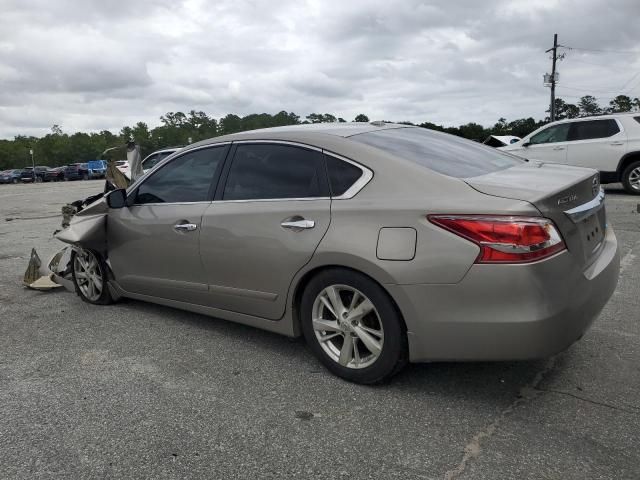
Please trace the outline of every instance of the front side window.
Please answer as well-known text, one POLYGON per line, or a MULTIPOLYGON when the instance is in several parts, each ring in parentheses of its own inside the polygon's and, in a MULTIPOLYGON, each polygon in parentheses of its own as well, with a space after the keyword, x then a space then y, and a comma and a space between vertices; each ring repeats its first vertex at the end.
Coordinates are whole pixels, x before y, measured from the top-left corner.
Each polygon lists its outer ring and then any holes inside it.
POLYGON ((560 124, 561 125, 552 126, 536 134, 530 138, 529 143, 533 145, 538 144, 554 143, 567 141, 568 137, 568 133, 571 125, 570 123, 560 124))
POLYGON ((283 199, 294 198, 310 198, 327 196, 326 175, 323 170, 322 159, 322 154, 316 151, 287 145, 269 144, 239 144, 233 159, 223 193, 223 200, 283 199))
POLYGON ((228 146, 221 146, 189 152, 175 159, 154 172, 140 184, 135 195, 135 204, 159 203, 199 202, 210 200, 210 191, 213 181, 222 165, 228 146))
POLYGON ((580 121, 572 123, 571 130, 569 134, 569 140, 573 141, 606 138, 614 135, 620 132, 618 124, 614 119, 605 119, 601 120, 580 121))

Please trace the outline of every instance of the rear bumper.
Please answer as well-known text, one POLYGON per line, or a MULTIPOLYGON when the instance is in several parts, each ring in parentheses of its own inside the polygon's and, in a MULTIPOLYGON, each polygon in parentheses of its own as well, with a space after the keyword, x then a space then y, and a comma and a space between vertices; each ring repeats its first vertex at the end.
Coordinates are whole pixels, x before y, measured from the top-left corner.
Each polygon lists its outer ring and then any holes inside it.
POLYGON ((411 362, 446 360, 468 361, 475 360, 521 360, 547 357, 564 350, 581 337, 597 317, 615 290, 619 272, 619 256, 617 242, 613 229, 609 228, 598 258, 584 271, 577 267, 570 252, 564 252, 544 261, 527 265, 474 265, 462 281, 456 284, 444 285, 386 285, 403 313, 407 326, 411 362))

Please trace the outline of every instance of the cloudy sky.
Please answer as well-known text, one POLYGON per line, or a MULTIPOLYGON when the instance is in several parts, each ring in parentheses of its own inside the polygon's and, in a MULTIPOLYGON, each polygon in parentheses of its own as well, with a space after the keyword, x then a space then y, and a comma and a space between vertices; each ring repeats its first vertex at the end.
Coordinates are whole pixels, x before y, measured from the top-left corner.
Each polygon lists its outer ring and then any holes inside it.
POLYGON ((0 0, 0 139, 20 134, 45 135, 53 124, 60 124, 65 132, 109 129, 117 133, 122 126, 145 120, 152 128, 159 123, 159 116, 168 111, 202 110, 213 116, 292 110, 303 117, 312 112, 332 113, 350 120, 361 111, 373 119, 423 121, 453 125, 473 121, 489 125, 501 117, 511 119, 529 116, 544 117, 550 91, 542 85, 542 74, 551 70, 548 49, 556 31, 561 44, 573 47, 560 64, 559 96, 570 102, 590 92, 605 104, 618 92, 640 97, 640 37, 636 31, 640 10, 639 0, 481 0, 210 0, 0 0))

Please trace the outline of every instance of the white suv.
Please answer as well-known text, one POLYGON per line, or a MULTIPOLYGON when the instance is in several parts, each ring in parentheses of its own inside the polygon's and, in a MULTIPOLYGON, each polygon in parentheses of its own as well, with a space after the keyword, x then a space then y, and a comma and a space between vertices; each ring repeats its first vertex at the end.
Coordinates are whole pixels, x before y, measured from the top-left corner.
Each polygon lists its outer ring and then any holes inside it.
POLYGON ((622 182, 626 191, 632 194, 640 195, 640 113, 631 113, 563 120, 545 125, 517 142, 499 149, 530 159, 593 168, 600 171, 602 183, 622 182))

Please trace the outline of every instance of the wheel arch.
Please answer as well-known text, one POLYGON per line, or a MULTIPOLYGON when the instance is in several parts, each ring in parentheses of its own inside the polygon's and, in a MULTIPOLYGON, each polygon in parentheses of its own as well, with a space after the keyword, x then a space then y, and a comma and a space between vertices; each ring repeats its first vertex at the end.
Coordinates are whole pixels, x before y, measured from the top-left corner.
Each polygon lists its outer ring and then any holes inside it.
POLYGON ((640 151, 632 151, 634 152, 629 152, 624 155, 619 162, 617 170, 619 180, 621 180, 624 171, 629 165, 635 161, 640 161, 640 151))
POLYGON ((401 326, 406 335, 407 329, 406 321, 397 301, 391 293, 385 286, 384 281, 380 281, 372 271, 368 272, 363 269, 347 265, 336 263, 328 263, 311 266, 303 272, 300 272, 294 283, 289 303, 292 313, 291 318, 293 329, 296 336, 300 336, 302 331, 301 326, 300 307, 303 293, 306 287, 312 279, 322 272, 333 269, 348 270, 357 273, 366 277, 378 285, 387 295, 397 312, 402 323, 401 326))

